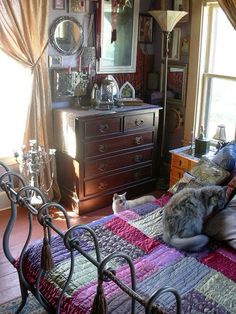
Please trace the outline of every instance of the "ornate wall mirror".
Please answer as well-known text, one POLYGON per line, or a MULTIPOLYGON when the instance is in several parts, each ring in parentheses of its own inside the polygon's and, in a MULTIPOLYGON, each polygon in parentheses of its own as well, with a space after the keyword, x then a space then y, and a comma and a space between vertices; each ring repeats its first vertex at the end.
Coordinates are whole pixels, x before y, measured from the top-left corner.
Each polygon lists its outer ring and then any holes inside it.
POLYGON ((58 52, 63 55, 69 55, 78 54, 82 51, 84 38, 83 29, 79 22, 75 18, 67 16, 63 16, 56 19, 52 24, 50 29, 49 38, 50 42, 53 47, 58 52))
POLYGON ((116 6, 112 0, 101 0, 101 57, 97 65, 97 73, 131 73, 136 71, 137 40, 138 32, 139 0, 117 1, 116 6))

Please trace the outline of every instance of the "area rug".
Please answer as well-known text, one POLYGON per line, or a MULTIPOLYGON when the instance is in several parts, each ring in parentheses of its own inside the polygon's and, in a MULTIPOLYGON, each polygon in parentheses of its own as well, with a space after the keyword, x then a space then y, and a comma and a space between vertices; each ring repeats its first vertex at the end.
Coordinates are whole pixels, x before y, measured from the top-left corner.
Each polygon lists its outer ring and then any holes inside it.
MULTIPOLYGON (((47 314, 48 312, 44 310, 42 306, 40 304, 35 298, 34 296, 30 294, 27 299, 26 305, 20 313, 23 314, 47 314)), ((19 307, 21 300, 21 298, 17 298, 5 303, 0 305, 0 314, 15 314, 18 307, 19 307)))

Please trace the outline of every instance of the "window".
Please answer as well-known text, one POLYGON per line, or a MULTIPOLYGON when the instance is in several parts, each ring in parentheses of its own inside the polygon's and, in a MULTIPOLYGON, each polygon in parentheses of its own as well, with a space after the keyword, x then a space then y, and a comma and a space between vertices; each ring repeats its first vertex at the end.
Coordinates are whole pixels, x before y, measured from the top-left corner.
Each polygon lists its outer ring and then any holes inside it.
POLYGON ((230 23, 223 11, 217 3, 207 2, 204 8, 203 20, 202 39, 200 62, 200 81, 198 95, 199 102, 198 107, 200 108, 199 113, 199 126, 203 125, 206 131, 208 138, 212 138, 216 130, 218 124, 224 124, 226 127, 226 134, 228 142, 235 138, 236 116, 236 64, 235 60, 236 50, 236 32, 230 23))
POLYGON ((0 131, 1 137, 0 144, 0 160, 4 157, 14 157, 14 151, 19 150, 23 143, 23 139, 28 108, 30 103, 32 90, 32 81, 31 68, 23 66, 0 50, 0 75, 1 87, 0 100, 1 116, 0 131))

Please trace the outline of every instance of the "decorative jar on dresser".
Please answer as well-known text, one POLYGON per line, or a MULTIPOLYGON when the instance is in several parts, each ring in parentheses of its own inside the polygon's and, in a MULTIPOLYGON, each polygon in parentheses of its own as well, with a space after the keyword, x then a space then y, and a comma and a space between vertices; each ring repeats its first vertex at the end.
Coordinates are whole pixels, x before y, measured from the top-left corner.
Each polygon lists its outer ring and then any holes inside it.
POLYGON ((111 204, 113 194, 127 191, 128 198, 145 193, 155 188, 157 172, 157 135, 160 107, 146 104, 130 106, 101 111, 92 109, 88 110, 62 109, 58 109, 54 110, 54 130, 58 176, 58 180, 62 195, 62 199, 67 205, 72 206, 73 210, 80 214, 95 210, 111 204))

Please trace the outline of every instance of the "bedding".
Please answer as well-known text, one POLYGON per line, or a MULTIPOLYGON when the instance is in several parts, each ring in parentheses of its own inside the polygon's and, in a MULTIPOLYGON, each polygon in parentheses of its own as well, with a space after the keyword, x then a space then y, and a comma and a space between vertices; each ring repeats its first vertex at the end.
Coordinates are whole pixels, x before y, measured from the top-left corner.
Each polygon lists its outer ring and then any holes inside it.
POLYGON ((192 175, 198 179, 199 181, 210 184, 221 184, 230 176, 230 172, 227 171, 223 168, 211 160, 205 157, 202 157, 199 161, 189 172, 192 175))
POLYGON ((205 225, 204 229, 204 233, 209 236, 221 241, 225 241, 232 247, 236 250, 236 194, 229 203, 226 208, 225 208, 213 216, 205 225))
POLYGON ((172 194, 174 194, 178 192, 184 188, 199 188, 205 186, 203 185, 207 185, 200 181, 199 180, 187 172, 186 171, 183 175, 183 177, 177 181, 174 185, 169 188, 168 192, 172 194))
MULTIPOLYGON (((189 314, 208 313, 236 313, 236 251, 225 244, 212 240, 206 248, 198 253, 189 253, 171 248, 162 241, 162 226, 161 222, 162 212, 162 207, 170 198, 172 194, 167 194, 156 201, 138 206, 133 209, 103 218, 88 225, 96 232, 103 257, 115 251, 120 251, 128 254, 133 260, 136 272, 137 284, 137 291, 143 295, 149 296, 159 288, 166 286, 171 286, 177 289, 181 296, 182 301, 183 313, 189 314)), ((78 252, 74 252, 76 257, 73 275, 62 301, 60 313, 81 313, 90 313, 97 287, 97 269, 78 252)), ((52 239, 52 252, 55 265, 54 269, 46 273, 40 283, 40 290, 49 302, 55 306, 60 291, 68 275, 70 266, 69 253, 65 248, 61 237, 55 235, 52 239)), ((108 281, 103 284, 109 313, 130 313, 130 298, 112 282, 108 281)), ((35 284, 40 270, 40 253, 42 245, 42 241, 37 241, 28 248, 23 261, 23 268, 25 276, 31 284, 35 284)), ((129 266, 121 260, 114 259, 108 266, 116 270, 116 275, 126 283, 130 285, 129 266)), ((175 301, 173 295, 167 293, 157 299, 164 313, 175 313, 175 301)), ((87 232, 79 230, 79 235, 80 246, 89 254, 95 257, 95 252, 92 241, 87 232)), ((136 301, 136 313, 140 314, 145 312, 142 306, 136 301)))
POLYGON ((236 170, 236 142, 234 141, 232 141, 222 148, 220 150, 212 159, 212 161, 221 167, 230 172, 236 170))

